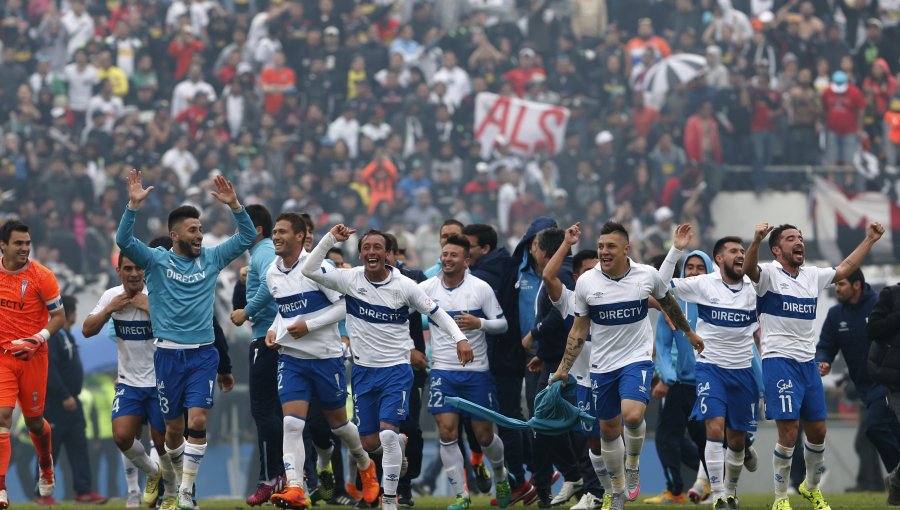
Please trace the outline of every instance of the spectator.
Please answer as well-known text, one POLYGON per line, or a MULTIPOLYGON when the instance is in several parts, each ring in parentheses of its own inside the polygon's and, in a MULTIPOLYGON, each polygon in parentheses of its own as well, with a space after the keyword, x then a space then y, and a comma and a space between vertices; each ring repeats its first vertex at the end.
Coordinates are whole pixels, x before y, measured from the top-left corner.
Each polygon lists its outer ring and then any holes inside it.
POLYGON ((706 101, 701 106, 697 113, 689 118, 684 129, 684 150, 687 157, 691 162, 700 164, 709 163, 719 164, 723 161, 722 150, 718 133, 718 124, 713 114, 712 102, 706 101))
POLYGON ((822 95, 822 103, 825 117, 826 139, 826 151, 823 159, 824 163, 832 165, 849 164, 858 150, 860 137, 864 137, 863 124, 863 116, 865 109, 865 102, 862 94, 856 86, 849 82, 847 74, 841 70, 832 74, 831 85, 822 95))
POLYGON ((650 18, 643 18, 638 21, 637 35, 628 41, 625 50, 629 58, 632 65, 636 65, 641 59, 645 52, 649 51, 653 56, 653 61, 657 61, 671 55, 671 48, 665 39, 654 34, 653 23, 650 18))
POLYGON ((295 72, 293 70, 285 66, 285 54, 281 51, 277 51, 273 54, 271 66, 264 68, 260 76, 260 83, 262 90, 265 95, 264 108, 265 113, 274 114, 280 110, 284 102, 284 93, 297 87, 295 72))
POLYGON ((776 141, 776 121, 783 111, 781 94, 769 87, 770 79, 767 74, 757 75, 757 84, 751 91, 752 111, 750 123, 751 139, 753 147, 753 176, 757 191, 761 191, 763 186, 767 181, 764 168, 773 161, 776 141))
POLYGON ((789 117, 788 136, 786 146, 786 160, 787 164, 806 165, 819 165, 820 159, 816 127, 821 117, 821 107, 818 95, 812 81, 812 72, 808 69, 802 69, 798 74, 797 82, 787 91, 787 97, 789 117))
POLYGON ((432 79, 433 83, 443 83, 446 87, 446 99, 454 108, 458 107, 463 98, 471 92, 471 85, 468 73, 458 66, 456 54, 452 52, 445 52, 443 58, 443 62, 442 66, 434 75, 432 79))
POLYGON ((522 97, 525 93, 525 85, 531 80, 534 75, 541 75, 546 76, 544 69, 536 63, 536 55, 533 49, 527 47, 520 50, 518 55, 519 59, 518 66, 504 73, 503 77, 509 84, 517 96, 522 97))

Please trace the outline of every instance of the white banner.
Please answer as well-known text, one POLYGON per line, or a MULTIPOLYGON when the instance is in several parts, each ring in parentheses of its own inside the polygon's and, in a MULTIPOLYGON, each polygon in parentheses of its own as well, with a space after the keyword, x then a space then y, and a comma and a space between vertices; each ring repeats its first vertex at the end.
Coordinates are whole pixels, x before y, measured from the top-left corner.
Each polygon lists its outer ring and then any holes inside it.
POLYGON ((894 205, 886 194, 879 192, 866 192, 849 194, 836 185, 820 177, 815 177, 813 181, 811 210, 815 227, 815 238, 823 257, 835 264, 839 264, 865 235, 866 226, 873 221, 880 221, 887 229, 879 242, 875 244, 871 253, 872 261, 876 263, 895 263, 893 233, 900 225, 894 225, 892 220, 894 205), (840 242, 842 237, 846 238, 853 237, 840 242))
POLYGON ((493 93, 479 93, 476 98, 475 121, 474 129, 475 139, 481 144, 481 157, 487 160, 499 136, 504 139, 511 152, 528 155, 546 151, 550 154, 556 154, 562 149, 565 137, 566 126, 570 113, 568 109, 558 106, 528 101, 513 97, 500 96, 493 93))

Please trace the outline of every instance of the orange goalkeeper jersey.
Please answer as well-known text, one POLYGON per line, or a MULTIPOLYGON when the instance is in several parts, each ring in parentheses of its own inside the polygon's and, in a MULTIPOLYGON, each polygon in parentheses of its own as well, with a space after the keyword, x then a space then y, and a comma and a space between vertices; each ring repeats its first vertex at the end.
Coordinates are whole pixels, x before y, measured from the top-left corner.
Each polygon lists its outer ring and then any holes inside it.
POLYGON ((33 260, 29 261, 24 267, 14 272, 9 271, 0 262, 0 342, 29 337, 39 332, 47 326, 50 311, 62 308, 59 286, 55 276, 48 268, 33 260))

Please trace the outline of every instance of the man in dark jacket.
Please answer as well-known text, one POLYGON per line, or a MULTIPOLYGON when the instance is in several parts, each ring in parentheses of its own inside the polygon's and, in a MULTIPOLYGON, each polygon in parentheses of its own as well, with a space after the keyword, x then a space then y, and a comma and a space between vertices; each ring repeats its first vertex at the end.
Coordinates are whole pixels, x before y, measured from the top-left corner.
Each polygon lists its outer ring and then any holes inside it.
MULTIPOLYGON (((522 420, 521 393, 526 361, 520 333, 518 308, 519 304, 516 286, 517 265, 504 248, 498 248, 497 232, 488 224, 469 224, 462 231, 470 242, 470 273, 491 285, 508 320, 508 332, 502 335, 488 335, 488 353, 491 371, 494 376, 500 412, 506 416, 522 420)), ((537 498, 536 490, 525 478, 525 464, 527 456, 526 448, 529 437, 521 431, 500 427, 497 432, 503 442, 508 470, 517 482, 512 492, 511 505, 520 500, 532 502, 537 498)), ((532 239, 537 230, 530 234, 532 239)))
MULTIPOLYGON (((869 354, 869 373, 874 381, 887 387, 890 406, 899 420, 900 418, 900 284, 882 289, 868 319, 866 331, 871 342, 869 354)), ((900 473, 896 467, 890 476, 890 484, 887 504, 900 507, 900 473)))
MULTIPOLYGON (((538 493, 539 504, 543 509, 551 506, 551 487, 554 464, 566 479, 555 501, 561 505, 582 491, 583 484, 570 433, 553 436, 537 434, 533 445, 535 474, 533 482, 538 493)), ((529 372, 538 376, 536 392, 545 388, 550 377, 556 370, 565 352, 569 330, 559 310, 552 305, 546 288, 541 285, 537 295, 535 324, 528 333, 536 347, 535 355, 528 364, 529 372)), ((538 232, 529 251, 537 274, 542 275, 545 267, 564 241, 565 233, 562 229, 551 227, 538 232)), ((572 272, 572 257, 567 255, 556 276, 566 288, 573 290, 575 284, 572 272)))
POLYGON ((816 357, 822 377, 830 373, 832 364, 839 351, 848 366, 850 378, 855 385, 861 399, 866 406, 865 434, 875 446, 888 472, 894 471, 900 461, 900 424, 887 404, 887 388, 873 381, 868 371, 869 339, 866 334, 866 322, 877 300, 877 295, 866 282, 862 270, 858 270, 847 278, 836 283, 835 290, 838 303, 829 309, 816 350, 816 357))
MULTIPOLYGON (((62 299, 66 317, 66 325, 48 340, 49 357, 47 391, 45 415, 53 430, 52 454, 54 459, 58 459, 61 447, 65 445, 68 459, 73 477, 73 484, 76 496, 75 501, 79 503, 96 504, 106 503, 108 498, 92 491, 92 472, 87 448, 86 423, 81 403, 78 398, 83 386, 84 371, 75 339, 70 330, 77 318, 75 297, 64 295, 62 299)), ((42 498, 44 504, 56 504, 47 500, 42 498)))

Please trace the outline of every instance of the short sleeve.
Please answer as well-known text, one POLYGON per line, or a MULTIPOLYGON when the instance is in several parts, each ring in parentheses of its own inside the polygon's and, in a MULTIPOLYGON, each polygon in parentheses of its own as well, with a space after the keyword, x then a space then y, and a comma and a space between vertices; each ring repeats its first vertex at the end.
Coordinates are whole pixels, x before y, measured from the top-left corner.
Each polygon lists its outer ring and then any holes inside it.
POLYGON ((589 315, 589 306, 587 302, 588 289, 587 286, 587 279, 583 276, 576 281, 574 315, 581 317, 589 315))
POLYGON ((52 312, 62 308, 62 303, 60 297, 60 289, 55 275, 50 271, 45 269, 39 285, 39 290, 42 298, 47 306, 48 310, 52 312))
POLYGON ((651 293, 655 298, 660 299, 664 298, 668 291, 668 286, 660 274, 656 269, 651 268, 649 272, 652 286, 651 289, 651 293))
POLYGON ((671 280, 670 285, 672 294, 676 299, 694 303, 703 301, 704 289, 703 283, 704 279, 701 275, 687 278, 675 278, 671 280))
POLYGON ((829 285, 833 283, 834 278, 836 274, 836 268, 832 267, 823 268, 819 267, 816 267, 817 285, 819 290, 823 290, 829 285))
POLYGON ((573 307, 575 292, 563 286, 561 295, 558 301, 551 301, 551 303, 560 313, 563 318, 574 315, 574 305, 573 307))
POLYGON ((772 288, 772 281, 773 273, 776 269, 774 264, 770 263, 765 264, 761 264, 758 266, 759 270, 759 281, 754 283, 754 286, 756 290, 757 296, 762 296, 772 288))
POLYGON ((102 312, 109 304, 113 297, 114 293, 114 289, 108 289, 103 293, 95 306, 88 316, 95 315, 102 312))
MULTIPOLYGON (((339 300, 343 297, 343 294, 335 290, 329 288, 323 285, 316 284, 322 293, 333 303, 337 302, 339 300)), ((330 275, 341 271, 326 263, 322 263, 322 272, 330 275)))

